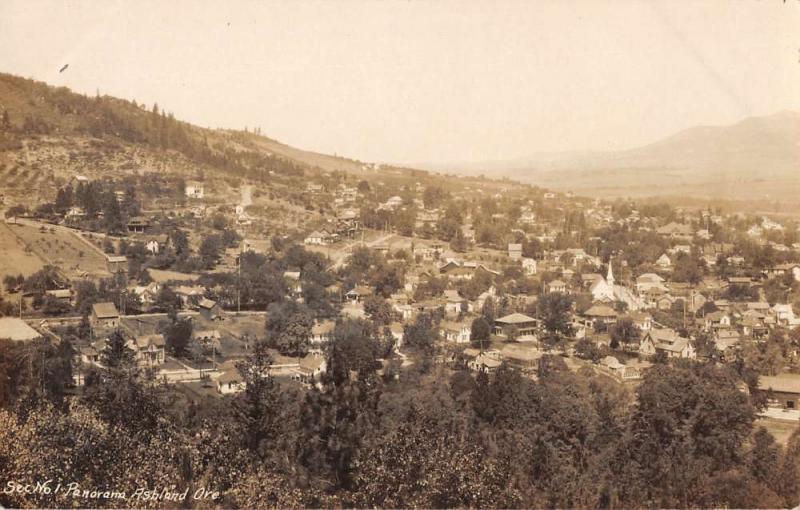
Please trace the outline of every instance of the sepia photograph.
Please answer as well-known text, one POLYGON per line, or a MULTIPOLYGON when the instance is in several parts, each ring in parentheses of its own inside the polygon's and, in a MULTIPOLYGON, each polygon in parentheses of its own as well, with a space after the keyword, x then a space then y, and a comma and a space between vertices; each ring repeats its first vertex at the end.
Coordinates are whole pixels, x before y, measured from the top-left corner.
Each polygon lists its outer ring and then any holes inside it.
POLYGON ((591 509, 800 508, 800 0, 57 0, 0 0, 0 509, 591 509))

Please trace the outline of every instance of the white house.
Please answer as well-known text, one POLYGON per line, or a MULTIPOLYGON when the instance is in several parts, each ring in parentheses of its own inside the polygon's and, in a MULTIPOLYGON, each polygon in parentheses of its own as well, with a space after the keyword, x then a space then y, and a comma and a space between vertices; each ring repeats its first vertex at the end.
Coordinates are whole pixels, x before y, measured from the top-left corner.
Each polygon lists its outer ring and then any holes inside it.
POLYGON ((189 198, 196 199, 200 199, 204 198, 204 186, 202 183, 195 181, 190 181, 186 183, 185 190, 185 195, 189 198))
POLYGON ((672 262, 669 256, 664 252, 656 261, 656 265, 660 268, 664 270, 669 270, 672 266, 672 262))
POLYGON ((527 276, 535 275, 537 272, 537 262, 534 258, 522 258, 522 266, 524 271, 527 276))
POLYGON ((448 342, 459 344, 469 343, 471 339, 471 326, 466 322, 457 322, 445 321, 442 326, 444 337, 448 342))

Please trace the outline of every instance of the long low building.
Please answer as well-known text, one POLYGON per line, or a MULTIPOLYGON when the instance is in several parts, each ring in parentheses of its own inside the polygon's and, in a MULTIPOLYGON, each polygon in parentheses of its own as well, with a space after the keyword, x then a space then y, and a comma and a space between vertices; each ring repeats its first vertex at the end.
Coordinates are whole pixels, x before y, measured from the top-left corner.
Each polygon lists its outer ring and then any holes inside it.
POLYGON ((763 376, 759 377, 758 390, 765 392, 784 409, 796 409, 800 408, 800 374, 783 373, 775 376, 763 376))

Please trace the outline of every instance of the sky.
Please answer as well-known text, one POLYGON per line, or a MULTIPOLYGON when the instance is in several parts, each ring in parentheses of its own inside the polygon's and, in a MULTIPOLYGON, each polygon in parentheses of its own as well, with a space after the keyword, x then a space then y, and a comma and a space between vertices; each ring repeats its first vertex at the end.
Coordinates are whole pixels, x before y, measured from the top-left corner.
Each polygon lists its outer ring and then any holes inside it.
POLYGON ((0 5, 0 71, 37 79, 88 94, 107 94, 161 106, 179 118, 204 126, 228 128, 260 127, 262 134, 301 148, 373 161, 403 163, 454 163, 513 159, 548 151, 623 149, 649 143, 690 126, 731 124, 746 117, 800 109, 800 0, 670 1, 595 0, 543 1, 360 1, 350 0, 308 1, 99 1, 1 0, 0 5))

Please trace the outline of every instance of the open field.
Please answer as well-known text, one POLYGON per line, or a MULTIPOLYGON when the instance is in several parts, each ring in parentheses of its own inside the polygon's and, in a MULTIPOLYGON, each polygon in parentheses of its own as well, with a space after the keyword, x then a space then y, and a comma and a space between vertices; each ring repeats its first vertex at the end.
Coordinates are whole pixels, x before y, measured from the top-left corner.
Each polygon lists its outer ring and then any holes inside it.
POLYGON ((105 258, 99 253, 65 229, 53 227, 36 227, 28 225, 13 225, 7 225, 18 238, 20 242, 28 245, 39 258, 46 263, 60 267, 68 276, 73 277, 91 276, 104 277, 111 276, 108 272, 105 258))
POLYGON ((167 270, 161 270, 150 268, 148 270, 149 274, 153 281, 160 283, 164 283, 169 281, 192 282, 196 281, 199 278, 200 274, 184 273, 167 270))
POLYGON ((13 225, 8 225, 4 223, 0 223, 0 280, 8 275, 19 275, 28 276, 34 273, 43 267, 44 263, 42 259, 35 253, 31 250, 26 250, 26 244, 11 230, 19 228, 13 225))

